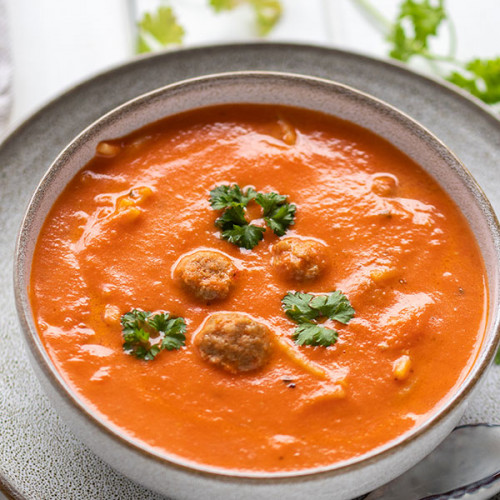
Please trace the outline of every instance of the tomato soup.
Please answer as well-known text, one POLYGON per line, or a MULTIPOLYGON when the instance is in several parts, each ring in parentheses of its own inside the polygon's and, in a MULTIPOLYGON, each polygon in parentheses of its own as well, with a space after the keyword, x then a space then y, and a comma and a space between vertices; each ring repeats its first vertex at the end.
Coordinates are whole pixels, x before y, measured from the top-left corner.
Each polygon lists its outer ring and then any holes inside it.
MULTIPOLYGON (((155 449, 196 463, 240 471, 291 471, 328 465, 364 454, 406 433, 428 419, 466 377, 482 343, 487 309, 486 275, 479 249, 464 217, 440 186, 414 162, 383 139, 356 125, 315 112, 287 107, 251 105, 223 105, 196 110, 159 121, 128 136, 99 144, 95 157, 74 177, 52 208, 40 233, 33 260, 30 297, 39 334, 54 365, 85 404, 127 435, 155 449), (279 237, 268 228, 253 249, 242 248, 223 238, 215 222, 222 213, 209 204, 210 191, 219 186, 235 186, 263 193, 278 192, 295 206, 294 223, 279 237), (200 350, 195 338, 215 313, 231 313, 257 321, 271 335, 261 365, 247 365, 244 371, 226 369, 200 350), (293 336, 298 324, 284 313, 282 299, 290 292, 304 292, 315 296, 341 290, 355 312, 350 322, 317 323, 336 329, 339 338, 330 345, 297 345, 293 336), (120 317, 133 310, 169 313, 186 321, 185 346, 159 352, 152 360, 140 359, 125 349, 120 317), (222 298, 197 295, 176 278, 176 267, 183 257, 197 251, 216 252, 234 267, 234 280, 222 298), (286 251, 290 238, 321 244, 322 264, 313 275, 288 275, 276 267, 277 252, 286 251)), ((263 228, 262 211, 253 199, 248 204, 245 215, 263 228)))

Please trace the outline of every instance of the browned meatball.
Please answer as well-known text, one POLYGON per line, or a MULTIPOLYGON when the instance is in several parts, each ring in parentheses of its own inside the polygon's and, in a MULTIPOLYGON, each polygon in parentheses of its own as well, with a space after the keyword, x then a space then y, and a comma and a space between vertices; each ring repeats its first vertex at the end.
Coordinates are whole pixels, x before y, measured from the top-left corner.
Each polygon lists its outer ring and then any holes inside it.
POLYGON ((195 339, 195 343, 198 347, 203 359, 232 373, 246 372, 262 368, 269 360, 272 350, 272 340, 268 328, 247 315, 239 313, 223 312, 211 315, 195 339))
POLYGON ((274 268, 287 277, 296 280, 301 281, 310 280, 318 277, 325 268, 327 264, 326 249, 325 245, 314 240, 290 237, 281 240, 274 245, 272 249, 273 256, 272 261, 274 268))
POLYGON ((218 252, 207 250, 200 250, 183 257, 178 263, 174 271, 174 276, 181 281, 185 288, 198 298, 209 301, 227 297, 233 287, 237 274, 237 270, 230 258, 218 252))

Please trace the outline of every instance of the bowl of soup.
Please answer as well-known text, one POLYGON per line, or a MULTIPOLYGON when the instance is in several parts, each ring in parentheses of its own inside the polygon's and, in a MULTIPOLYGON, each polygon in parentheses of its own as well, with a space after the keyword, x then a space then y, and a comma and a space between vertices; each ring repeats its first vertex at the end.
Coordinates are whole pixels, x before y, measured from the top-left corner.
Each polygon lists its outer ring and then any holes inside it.
POLYGON ((52 164, 33 195, 20 230, 15 262, 15 288, 18 312, 32 364, 54 406, 79 438, 114 468, 146 486, 174 498, 351 498, 387 482, 415 464, 441 442, 456 424, 493 357, 498 340, 499 230, 493 210, 475 181, 452 152, 426 129, 388 104, 346 86, 318 78, 270 72, 236 72, 198 78, 170 85, 139 97, 106 114, 76 137, 52 164))

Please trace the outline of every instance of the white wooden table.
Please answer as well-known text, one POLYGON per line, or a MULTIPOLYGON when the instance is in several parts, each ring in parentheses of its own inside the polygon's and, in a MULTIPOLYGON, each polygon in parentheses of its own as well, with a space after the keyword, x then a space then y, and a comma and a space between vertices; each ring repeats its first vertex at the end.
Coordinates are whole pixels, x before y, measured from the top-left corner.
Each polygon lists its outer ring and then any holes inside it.
MULTIPOLYGON (((111 66, 127 61, 134 56, 134 16, 137 11, 153 10, 161 0, 4 0, 6 4, 13 67, 11 127, 62 91, 84 79, 111 66)), ((382 37, 359 12, 352 0, 282 0, 285 15, 267 39, 271 40, 313 42, 362 52, 384 58, 388 49, 382 37)), ((172 0, 168 3, 176 12, 181 23, 186 29, 185 46, 215 42, 255 40, 252 28, 252 12, 244 7, 229 13, 215 14, 208 6, 208 0, 172 0)), ((459 37, 458 54, 460 58, 500 56, 500 38, 498 34, 498 22, 500 18, 500 0, 448 0, 448 8, 452 15, 459 37)), ((372 0, 388 18, 394 17, 399 0, 372 0)), ((438 46, 447 44, 444 39, 438 46)))

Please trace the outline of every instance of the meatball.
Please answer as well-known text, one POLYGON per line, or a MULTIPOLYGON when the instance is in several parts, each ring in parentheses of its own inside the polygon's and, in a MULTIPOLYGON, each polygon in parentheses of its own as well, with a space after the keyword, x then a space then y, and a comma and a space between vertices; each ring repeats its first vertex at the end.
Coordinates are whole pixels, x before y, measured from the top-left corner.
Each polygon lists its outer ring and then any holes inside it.
POLYGON ((274 268, 287 277, 296 280, 301 281, 310 280, 318 277, 327 266, 326 249, 325 245, 315 240, 290 237, 281 240, 274 245, 272 249, 272 264, 274 268))
POLYGON ((200 299, 209 301, 213 300, 226 298, 230 292, 234 284, 237 274, 237 270, 231 259, 223 254, 215 251, 205 250, 199 250, 181 258, 174 271, 174 276, 181 281, 185 288, 195 296, 200 299))
POLYGON ((194 340, 203 359, 232 373, 246 372, 262 368, 269 360, 272 350, 272 340, 268 328, 247 315, 239 313, 223 312, 212 314, 194 340))

